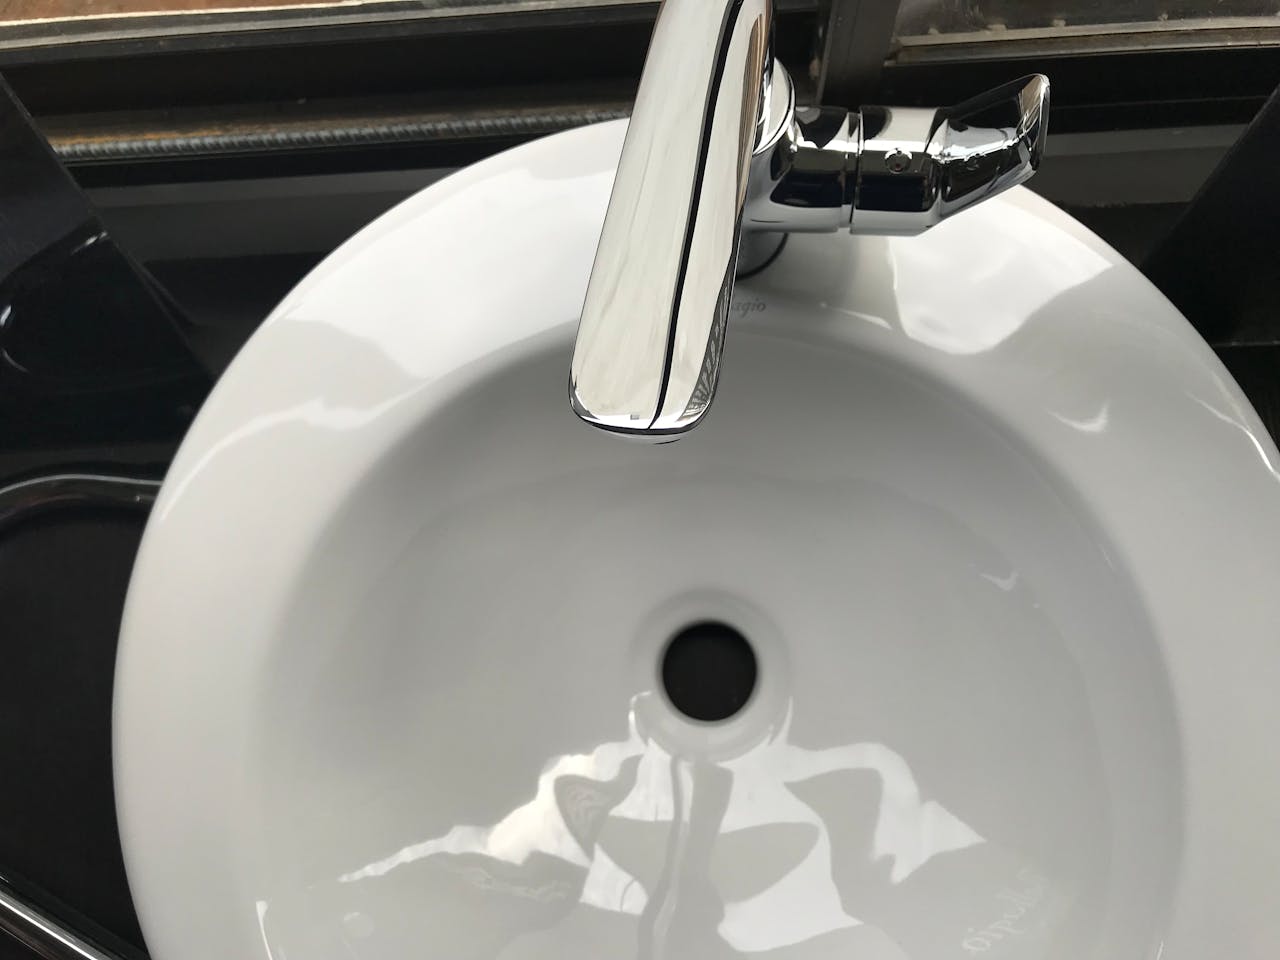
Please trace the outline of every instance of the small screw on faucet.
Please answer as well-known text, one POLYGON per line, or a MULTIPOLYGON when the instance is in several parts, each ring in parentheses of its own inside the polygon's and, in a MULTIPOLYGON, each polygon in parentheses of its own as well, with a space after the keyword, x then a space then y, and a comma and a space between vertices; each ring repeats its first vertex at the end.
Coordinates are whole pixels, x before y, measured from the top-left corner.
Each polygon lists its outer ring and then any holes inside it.
POLYGON ((905 172, 910 166, 912 158, 911 154, 905 151, 898 149, 888 153, 885 157, 885 163, 887 168, 891 173, 898 174, 905 172))

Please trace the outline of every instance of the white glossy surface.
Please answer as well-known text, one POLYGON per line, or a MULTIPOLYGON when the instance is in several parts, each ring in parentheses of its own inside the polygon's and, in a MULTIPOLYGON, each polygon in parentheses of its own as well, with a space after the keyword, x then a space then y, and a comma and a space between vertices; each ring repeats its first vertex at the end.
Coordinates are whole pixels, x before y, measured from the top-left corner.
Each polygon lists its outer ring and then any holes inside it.
POLYGON ((548 139, 482 163, 420 194, 355 237, 290 295, 226 373, 175 460, 144 540, 128 602, 117 677, 116 760, 120 815, 131 884, 154 960, 443 957, 560 960, 589 957, 941 959, 967 957, 1269 960, 1280 955, 1280 772, 1274 745, 1280 726, 1280 480, 1275 449, 1235 385, 1177 313, 1127 264, 1072 220, 1020 189, 911 240, 795 236, 775 267, 739 287, 717 406, 696 433, 670 446, 633 445, 578 424, 564 395, 573 336, 624 128, 614 123, 548 139), (677 628, 708 615, 739 626, 761 660, 761 686, 743 714, 718 728, 680 720, 656 688, 657 654, 677 628))

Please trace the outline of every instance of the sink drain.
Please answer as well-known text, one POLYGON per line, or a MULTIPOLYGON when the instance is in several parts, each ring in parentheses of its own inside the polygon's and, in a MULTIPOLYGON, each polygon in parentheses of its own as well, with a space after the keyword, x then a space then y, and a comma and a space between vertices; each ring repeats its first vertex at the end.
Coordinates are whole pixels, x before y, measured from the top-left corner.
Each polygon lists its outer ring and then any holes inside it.
POLYGON ((749 701, 757 680, 757 662, 754 652, 745 637, 733 627, 720 622, 706 621, 687 626, 673 637, 663 654, 661 676, 666 695, 673 707, 691 719, 704 722, 724 721, 737 714, 749 701))

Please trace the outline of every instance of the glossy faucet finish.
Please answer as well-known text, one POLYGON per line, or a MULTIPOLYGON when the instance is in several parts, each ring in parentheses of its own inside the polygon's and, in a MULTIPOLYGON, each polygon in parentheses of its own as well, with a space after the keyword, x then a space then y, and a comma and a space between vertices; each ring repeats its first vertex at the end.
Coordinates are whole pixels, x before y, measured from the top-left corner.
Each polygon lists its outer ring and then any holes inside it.
POLYGON ((738 252, 739 228, 752 154, 762 137, 770 140, 776 133, 765 129, 771 92, 771 0, 669 0, 659 12, 583 310, 569 389, 573 406, 580 416, 608 430, 664 434, 686 430, 702 417, 714 391, 738 252))
POLYGON ((1028 180, 1039 166, 1047 134, 1049 83, 1043 75, 1031 75, 945 109, 865 107, 861 110, 861 146, 858 159, 858 181, 852 225, 855 232, 890 235, 915 235, 973 204, 1028 180))
POLYGON ((832 108, 797 110, 792 82, 771 50, 772 0, 666 0, 660 9, 583 306, 570 377, 571 407, 584 421, 608 431, 660 440, 686 432, 702 421, 717 389, 731 297, 738 268, 755 269, 778 244, 754 243, 750 262, 738 263, 741 231, 824 232, 843 228, 862 233, 916 234, 969 205, 1026 180, 1040 163, 1047 121, 1048 81, 1038 74, 944 110, 867 107, 861 113, 832 108))

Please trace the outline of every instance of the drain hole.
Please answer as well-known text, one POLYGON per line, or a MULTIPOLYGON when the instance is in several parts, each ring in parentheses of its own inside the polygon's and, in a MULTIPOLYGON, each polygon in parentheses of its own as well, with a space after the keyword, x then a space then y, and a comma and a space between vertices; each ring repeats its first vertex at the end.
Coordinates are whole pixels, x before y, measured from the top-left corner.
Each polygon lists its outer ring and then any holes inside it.
POLYGON ((675 708, 692 719, 705 722, 721 721, 732 717, 746 705, 756 685, 757 665, 753 650, 743 635, 728 625, 718 622, 700 622, 683 629, 669 643, 663 657, 661 675, 667 697, 675 708))

